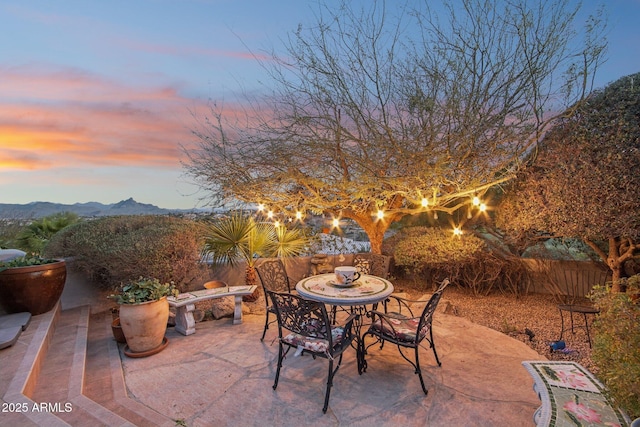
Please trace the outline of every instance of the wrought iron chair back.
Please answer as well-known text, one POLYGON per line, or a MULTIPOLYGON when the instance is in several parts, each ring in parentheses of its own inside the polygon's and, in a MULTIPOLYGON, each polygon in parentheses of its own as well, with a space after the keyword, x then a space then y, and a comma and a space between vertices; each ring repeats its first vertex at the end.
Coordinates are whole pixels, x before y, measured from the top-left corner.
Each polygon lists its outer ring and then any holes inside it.
POLYGON ((261 340, 262 341, 270 324, 275 322, 276 319, 269 321, 270 314, 275 314, 275 310, 271 304, 271 302, 267 296, 267 291, 280 292, 291 292, 290 284, 284 264, 280 259, 268 259, 256 266, 256 270, 261 283, 264 294, 266 308, 265 319, 265 323, 261 340))
POLYGON ((552 273, 552 279, 559 292, 560 303, 568 305, 591 305, 587 297, 594 285, 604 285, 611 275, 609 270, 590 268, 569 267, 571 268, 554 269, 552 273))
POLYGON ((384 278, 388 278, 390 266, 391 258, 392 257, 379 254, 367 253, 359 253, 354 255, 353 264, 359 271, 362 274, 369 274, 384 278))
MULTIPOLYGON (((415 301, 391 295, 389 299, 395 299, 398 305, 398 312, 386 312, 387 306, 385 304, 385 312, 374 311, 370 312, 372 323, 362 339, 368 335, 375 337, 382 347, 387 340, 397 346, 401 356, 415 368, 415 372, 419 377, 422 389, 426 396, 428 391, 424 383, 419 361, 419 350, 421 342, 426 339, 433 351, 438 366, 442 366, 436 351, 432 328, 433 316, 442 297, 444 290, 450 283, 449 279, 444 279, 436 291, 427 302, 420 316, 414 316, 409 303, 420 303, 425 301, 415 301), (414 360, 409 359, 404 353, 402 348, 414 348, 414 360), (402 313, 403 309, 408 310, 408 315, 402 313)), ((371 347, 374 343, 364 348, 371 347)))
POLYGON ((289 279, 283 262, 279 259, 269 259, 256 266, 257 271, 263 286, 265 289, 276 292, 291 292, 289 279))
POLYGON ((268 291, 275 308, 281 333, 283 329, 307 337, 327 340, 331 349, 333 346, 331 332, 331 325, 328 320, 328 316, 325 305, 320 302, 304 299, 296 295, 272 292, 268 291))
POLYGON ((594 285, 604 285, 610 278, 610 271, 603 269, 597 269, 581 268, 578 266, 573 267, 553 270, 551 277, 553 284, 559 291, 560 304, 558 304, 561 320, 561 331, 558 341, 562 340, 565 332, 570 330, 575 335, 575 329, 584 329, 586 333, 586 338, 591 348, 591 344, 588 315, 595 315, 600 312, 587 298, 594 285), (574 314, 582 315, 584 324, 580 325, 575 325, 574 320, 574 314), (565 326, 564 312, 569 312, 569 325, 565 326))
POLYGON ((357 316, 353 315, 348 318, 343 326, 332 326, 325 306, 322 302, 308 300, 290 293, 278 293, 267 290, 266 292, 275 310, 278 323, 279 335, 279 351, 276 374, 273 389, 277 388, 280 372, 284 358, 291 348, 301 349, 302 354, 307 353, 328 359, 329 363, 323 412, 327 410, 333 379, 341 364, 344 351, 350 347, 354 338, 353 331, 353 322, 357 316), (337 358, 337 364, 334 369, 334 362, 337 358))

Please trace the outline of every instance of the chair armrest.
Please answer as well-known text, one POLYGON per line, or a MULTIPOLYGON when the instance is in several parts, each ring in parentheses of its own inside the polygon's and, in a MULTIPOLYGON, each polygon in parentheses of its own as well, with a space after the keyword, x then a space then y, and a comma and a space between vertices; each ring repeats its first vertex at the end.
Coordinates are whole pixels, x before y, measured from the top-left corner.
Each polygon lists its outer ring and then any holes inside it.
POLYGON ((352 314, 346 319, 345 319, 344 323, 340 325, 335 325, 332 327, 342 327, 345 331, 351 329, 354 321, 358 316, 357 314, 352 314))
POLYGON ((417 316, 406 316, 401 313, 392 312, 388 313, 381 312, 376 310, 372 310, 367 313, 367 315, 372 317, 373 320, 375 320, 375 316, 377 316, 383 319, 390 319, 407 320, 418 319, 421 317, 417 316))
POLYGON ((385 313, 388 313, 389 311, 390 300, 395 300, 394 307, 397 303, 397 312, 402 314, 403 308, 407 310, 411 317, 415 317, 415 315, 410 307, 410 303, 425 303, 428 301, 417 300, 413 300, 405 298, 392 294, 384 300, 383 304, 385 313))
POLYGON ((339 328, 343 328, 343 334, 342 341, 340 345, 340 351, 342 351, 346 348, 351 345, 351 343, 355 337, 353 330, 353 322, 357 319, 359 315, 355 314, 351 314, 345 321, 345 323, 341 325, 336 325, 331 327, 332 329, 339 328))

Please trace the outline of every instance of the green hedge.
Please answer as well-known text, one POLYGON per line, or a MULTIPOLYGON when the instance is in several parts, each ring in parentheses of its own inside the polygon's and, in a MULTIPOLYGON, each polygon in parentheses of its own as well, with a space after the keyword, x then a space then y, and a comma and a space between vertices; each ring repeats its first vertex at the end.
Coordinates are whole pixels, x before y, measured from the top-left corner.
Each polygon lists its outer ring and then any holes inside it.
POLYGON ((192 220, 168 216, 117 216, 85 221, 68 227, 54 236, 44 250, 46 256, 72 258, 73 267, 88 274, 91 279, 103 288, 112 289, 125 282, 142 277, 154 277, 163 282, 173 281, 181 290, 196 278, 203 233, 201 224, 192 220))
POLYGON ((640 274, 624 280, 635 284, 635 286, 628 286, 626 292, 618 293, 612 293, 609 287, 595 287, 592 297, 600 311, 593 325, 594 333, 593 348, 591 357, 598 369, 597 376, 607 387, 615 401, 624 409, 632 419, 640 416, 640 298, 640 291, 638 287, 640 280, 640 274))

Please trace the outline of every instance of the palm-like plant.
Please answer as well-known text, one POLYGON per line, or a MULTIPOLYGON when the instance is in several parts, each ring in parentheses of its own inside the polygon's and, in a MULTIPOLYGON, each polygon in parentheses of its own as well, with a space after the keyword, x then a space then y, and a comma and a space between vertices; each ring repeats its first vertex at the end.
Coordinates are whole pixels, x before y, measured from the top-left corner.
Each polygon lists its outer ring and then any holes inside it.
POLYGON ((40 254, 52 236, 71 224, 77 223, 80 219, 77 214, 70 212, 63 212, 44 217, 34 221, 23 229, 18 235, 15 240, 19 248, 33 254, 40 254))
MULTIPOLYGON (((299 229, 289 229, 283 226, 276 227, 273 223, 256 222, 253 217, 236 213, 229 217, 215 221, 208 227, 208 231, 204 241, 202 256, 211 258, 213 264, 228 264, 234 267, 240 261, 246 261, 245 281, 246 285, 257 285, 257 274, 255 268, 256 260, 262 257, 290 257, 302 254, 308 246, 309 240, 305 234, 299 229)), ((244 298, 248 301, 255 301, 259 294, 257 290, 253 294, 244 298)))

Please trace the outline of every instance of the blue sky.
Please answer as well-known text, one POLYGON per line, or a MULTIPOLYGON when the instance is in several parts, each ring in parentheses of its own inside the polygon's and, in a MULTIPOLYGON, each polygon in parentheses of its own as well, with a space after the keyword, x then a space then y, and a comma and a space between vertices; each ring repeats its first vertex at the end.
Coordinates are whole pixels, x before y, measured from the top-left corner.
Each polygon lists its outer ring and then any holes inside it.
MULTIPOLYGON (((231 99, 239 92, 259 89, 266 76, 253 55, 280 45, 280 41, 300 23, 313 23, 318 0, 237 0, 31 1, 5 0, 0 3, 0 25, 3 35, 0 39, 0 203, 26 203, 34 201, 69 203, 94 201, 112 203, 131 197, 138 201, 168 208, 190 208, 202 206, 198 199, 203 196, 185 174, 180 162, 183 157, 179 146, 190 142, 189 128, 195 126, 189 111, 203 109, 208 99, 231 99)), ((609 15, 609 58, 599 71, 595 87, 601 87, 623 76, 640 71, 640 0, 609 0, 605 2, 609 15)), ((585 12, 595 11, 596 2, 586 1, 585 12)))

